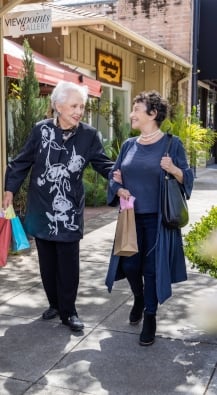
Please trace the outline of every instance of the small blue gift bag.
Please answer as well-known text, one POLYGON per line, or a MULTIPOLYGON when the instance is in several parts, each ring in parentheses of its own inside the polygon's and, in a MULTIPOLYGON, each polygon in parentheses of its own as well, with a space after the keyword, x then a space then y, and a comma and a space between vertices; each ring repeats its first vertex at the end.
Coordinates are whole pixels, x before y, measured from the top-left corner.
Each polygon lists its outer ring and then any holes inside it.
POLYGON ((11 248, 12 252, 16 252, 31 248, 30 247, 30 244, 23 227, 19 217, 16 216, 16 217, 10 219, 11 223, 12 235, 12 244, 11 248))

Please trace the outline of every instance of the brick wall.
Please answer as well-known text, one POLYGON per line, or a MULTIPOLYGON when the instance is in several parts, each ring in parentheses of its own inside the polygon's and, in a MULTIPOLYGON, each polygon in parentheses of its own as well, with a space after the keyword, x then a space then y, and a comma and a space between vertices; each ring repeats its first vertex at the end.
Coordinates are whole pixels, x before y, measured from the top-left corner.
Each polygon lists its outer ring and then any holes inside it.
POLYGON ((131 30, 160 45, 164 48, 179 56, 187 61, 191 62, 191 40, 193 5, 193 0, 116 0, 118 1, 110 5, 98 6, 97 10, 103 12, 113 20, 118 22, 131 30))

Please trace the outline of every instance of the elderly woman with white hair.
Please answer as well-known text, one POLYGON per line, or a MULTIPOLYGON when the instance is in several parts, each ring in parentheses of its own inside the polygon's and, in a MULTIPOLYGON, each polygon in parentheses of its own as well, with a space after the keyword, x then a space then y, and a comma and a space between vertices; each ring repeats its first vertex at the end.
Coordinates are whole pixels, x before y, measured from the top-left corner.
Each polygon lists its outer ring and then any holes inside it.
POLYGON ((79 282, 79 242, 83 235, 83 215, 85 203, 85 196, 82 178, 84 170, 90 162, 94 169, 106 179, 114 163, 105 154, 97 130, 86 123, 81 122, 85 109, 88 93, 87 87, 68 82, 60 81, 54 89, 51 95, 51 101, 54 117, 50 119, 44 119, 34 126, 23 148, 16 158, 9 163, 6 171, 3 204, 5 209, 13 202, 13 198, 31 169, 30 183, 28 191, 26 212, 24 224, 27 233, 35 238, 38 254, 41 277, 50 307, 42 314, 43 319, 48 320, 54 318, 59 314, 63 324, 69 326, 72 331, 83 331, 84 325, 78 317, 75 304, 79 282))

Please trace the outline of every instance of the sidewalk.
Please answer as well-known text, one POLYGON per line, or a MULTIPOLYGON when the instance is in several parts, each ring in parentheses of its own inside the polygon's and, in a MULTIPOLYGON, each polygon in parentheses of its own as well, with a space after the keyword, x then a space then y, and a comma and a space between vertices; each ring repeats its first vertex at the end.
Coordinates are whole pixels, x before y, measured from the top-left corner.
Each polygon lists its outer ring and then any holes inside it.
MULTIPOLYGON (((117 209, 109 208, 95 208, 85 210, 85 236, 81 243, 81 272, 79 293, 77 303, 78 312, 85 325, 84 333, 79 334, 73 333, 57 319, 46 322, 41 319, 41 314, 48 305, 41 284, 35 247, 29 254, 15 257, 11 255, 6 267, 0 269, 0 395, 159 395, 217 395, 217 336, 206 333, 194 322, 191 314, 197 307, 197 300, 204 301, 210 295, 217 301, 217 280, 193 270, 188 264, 188 281, 173 286, 173 297, 160 307, 157 318, 157 331, 156 342, 150 347, 140 347, 138 341, 141 325, 135 327, 128 325, 128 316, 133 300, 126 280, 116 283, 111 294, 107 292, 104 282, 114 234, 117 209)), ((217 201, 217 167, 198 169, 191 200, 189 201, 190 223, 182 232, 187 232, 192 224, 208 211, 217 201)))

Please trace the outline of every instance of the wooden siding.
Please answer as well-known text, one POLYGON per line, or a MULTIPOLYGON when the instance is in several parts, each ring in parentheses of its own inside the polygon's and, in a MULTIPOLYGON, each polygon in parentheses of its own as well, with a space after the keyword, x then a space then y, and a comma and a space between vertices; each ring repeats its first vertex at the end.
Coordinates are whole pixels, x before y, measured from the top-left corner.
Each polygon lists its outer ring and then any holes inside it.
POLYGON ((96 71, 95 60, 95 50, 100 49, 103 51, 118 57, 122 59, 122 68, 123 66, 122 75, 123 79, 127 81, 135 83, 136 79, 136 72, 137 56, 134 54, 108 41, 96 36, 92 34, 76 28, 71 28, 68 36, 64 36, 64 57, 63 61, 66 63, 75 65, 76 66, 86 68, 92 71, 96 71))

